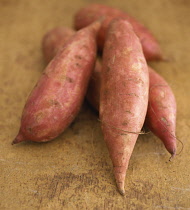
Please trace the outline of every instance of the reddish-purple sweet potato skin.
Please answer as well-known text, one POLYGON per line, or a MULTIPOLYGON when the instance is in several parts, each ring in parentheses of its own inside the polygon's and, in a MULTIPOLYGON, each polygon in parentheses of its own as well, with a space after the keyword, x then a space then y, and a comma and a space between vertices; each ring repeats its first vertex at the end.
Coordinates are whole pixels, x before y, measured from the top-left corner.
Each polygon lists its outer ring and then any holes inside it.
POLYGON ((25 105, 21 121, 21 125, 19 133, 13 143, 17 143, 25 140, 29 140, 39 142, 43 142, 51 140, 56 137, 68 127, 78 113, 84 98, 89 80, 93 69, 96 57, 96 35, 100 26, 100 22, 96 22, 91 25, 77 32, 66 44, 63 48, 54 58, 49 64, 29 97, 25 105))
POLYGON ((47 32, 44 36, 42 40, 42 50, 45 58, 47 62, 50 62, 52 60, 59 50, 61 50, 64 45, 73 34, 74 36, 75 31, 69 28, 65 27, 57 27, 47 32))
POLYGON ((175 135, 176 125, 176 102, 175 97, 170 87, 166 81, 158 74, 152 69, 149 67, 150 84, 149 95, 149 102, 146 120, 148 126, 152 132, 160 138, 163 142, 166 148, 172 155, 176 155, 176 139, 175 135))
POLYGON ((117 9, 107 6, 99 4, 92 4, 88 6, 81 9, 76 13, 74 21, 75 28, 78 30, 88 25, 97 19, 101 16, 105 17, 98 35, 98 44, 100 49, 102 49, 104 44, 106 31, 111 20, 118 17, 126 19, 133 27, 134 30, 141 42, 143 49, 144 54, 147 60, 158 60, 162 59, 162 57, 161 50, 157 41, 148 29, 131 16, 117 9))
POLYGON ((108 147, 109 153, 113 164, 116 181, 119 190, 122 195, 124 192, 124 183, 126 172, 133 149, 137 139, 138 135, 142 128, 147 110, 148 100, 149 78, 147 65, 145 60, 140 42, 129 23, 125 20, 114 20, 109 27, 106 39, 105 46, 103 53, 103 62, 101 80, 100 103, 100 116, 104 138, 108 147), (136 133, 129 133, 134 132, 136 133))
MULTIPOLYGON (((68 39, 75 33, 74 30, 64 27, 58 27, 51 30, 45 34, 42 40, 42 44, 43 54, 47 62, 48 62, 53 59, 53 58, 63 47, 68 39)), ((97 58, 95 65, 95 67, 90 80, 87 93, 86 96, 89 103, 98 111, 99 111, 100 95, 100 84, 101 70, 101 66, 102 66, 99 60, 97 58)))

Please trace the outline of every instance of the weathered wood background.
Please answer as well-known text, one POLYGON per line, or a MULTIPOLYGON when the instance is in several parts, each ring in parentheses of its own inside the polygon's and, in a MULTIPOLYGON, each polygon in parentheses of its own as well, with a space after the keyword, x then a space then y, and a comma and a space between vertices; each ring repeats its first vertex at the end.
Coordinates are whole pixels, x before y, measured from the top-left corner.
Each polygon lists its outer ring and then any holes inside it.
MULTIPOLYGON (((58 0, 34 0, 30 1, 22 0, 0 0, 0 133, 0 209, 4 210, 41 209, 92 209, 96 210, 103 209, 133 209, 137 210, 152 209, 174 209, 185 210, 190 209, 190 131, 190 81, 190 0, 143 0, 139 1, 135 0, 126 1, 118 0, 105 0, 105 4, 118 7, 133 15, 151 29, 159 41, 166 57, 171 61, 150 63, 170 84, 175 94, 178 106, 177 123, 177 135, 183 142, 184 148, 180 155, 177 155, 173 162, 168 162, 169 156, 162 144, 156 137, 151 134, 140 136, 132 156, 126 179, 126 194, 124 198, 117 192, 112 172, 112 167, 102 135, 98 118, 85 103, 75 122, 58 138, 52 142, 40 144, 34 143, 23 143, 12 147, 11 143, 18 131, 22 109, 29 93, 35 84, 45 66, 41 50, 41 39, 45 32, 55 26, 63 25, 71 27, 73 14, 81 7, 89 3, 103 1, 77 0, 70 1, 58 0)), ((179 151, 182 146, 178 143, 179 151)))

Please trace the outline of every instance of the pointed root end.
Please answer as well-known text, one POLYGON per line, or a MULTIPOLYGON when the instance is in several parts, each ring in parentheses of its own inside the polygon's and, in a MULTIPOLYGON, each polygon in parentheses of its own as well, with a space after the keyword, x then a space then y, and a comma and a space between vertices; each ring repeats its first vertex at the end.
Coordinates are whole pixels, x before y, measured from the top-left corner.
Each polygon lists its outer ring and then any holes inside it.
POLYGON ((170 162, 173 160, 176 155, 176 151, 175 151, 171 153, 171 157, 169 159, 170 162))
POLYGON ((121 195, 124 196, 125 195, 124 182, 119 182, 121 183, 117 183, 118 190, 121 195))
POLYGON ((123 189, 118 189, 119 193, 123 196, 125 195, 125 190, 123 189))
POLYGON ((21 142, 25 141, 25 139, 22 134, 19 133, 14 140, 13 139, 12 145, 17 144, 21 142))
POLYGON ((118 190, 120 194, 124 196, 125 194, 125 188, 124 190, 125 182, 125 178, 126 174, 127 166, 114 166, 114 174, 118 190))

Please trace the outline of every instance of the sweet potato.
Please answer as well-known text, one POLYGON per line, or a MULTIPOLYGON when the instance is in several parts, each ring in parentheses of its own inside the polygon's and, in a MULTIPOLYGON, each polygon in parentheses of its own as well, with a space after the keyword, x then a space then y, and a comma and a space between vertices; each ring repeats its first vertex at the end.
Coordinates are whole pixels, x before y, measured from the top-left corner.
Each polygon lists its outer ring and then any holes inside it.
POLYGON ((131 155, 139 133, 140 132, 144 122, 148 104, 148 99, 149 79, 147 63, 144 57, 140 41, 134 32, 131 25, 125 20, 117 19, 110 24, 106 38, 105 45, 103 52, 103 62, 101 78, 100 101, 100 115, 101 125, 105 141, 108 147, 108 149, 113 165, 116 182, 120 193, 124 195, 124 184, 126 173, 131 155))
POLYGON ((166 81, 158 74, 152 69, 149 67, 150 82, 149 97, 149 101, 147 115, 146 120, 147 124, 151 131, 161 139, 169 153, 173 156, 176 154, 176 139, 175 135, 176 125, 176 102, 175 97, 170 87, 166 81))
MULTIPOLYGON (((48 62, 53 59, 53 58, 63 47, 66 42, 75 32, 74 30, 64 27, 58 27, 51 30, 45 34, 42 40, 42 44, 43 54, 47 62, 48 62)), ((87 97, 88 102, 98 111, 99 111, 100 91, 100 82, 101 64, 99 60, 97 59, 94 70, 92 74, 91 81, 90 79, 88 90, 86 95, 87 97)))
POLYGON ((39 142, 43 142, 51 140, 56 137, 68 127, 71 122, 72 122, 79 111, 85 95, 90 77, 93 69, 96 57, 96 36, 102 22, 98 21, 79 31, 65 44, 63 48, 48 65, 28 99, 25 105, 21 121, 21 126, 18 134, 13 142, 13 144, 28 140, 39 142))
POLYGON ((74 25, 77 30, 82 28, 86 26, 94 21, 101 16, 104 16, 105 18, 98 35, 98 44, 100 49, 102 49, 104 44, 106 31, 111 20, 118 17, 126 19, 132 25, 135 32, 139 38, 141 42, 143 49, 144 54, 147 60, 160 60, 162 59, 162 55, 161 50, 157 41, 148 29, 131 16, 117 9, 107 6, 99 4, 92 4, 88 6, 81 9, 76 13, 74 21, 74 25))
POLYGON ((44 36, 42 40, 42 50, 45 58, 47 62, 50 62, 57 53, 59 51, 60 51, 68 39, 73 35, 74 35, 75 31, 69 28, 65 27, 57 27, 47 32, 44 36))

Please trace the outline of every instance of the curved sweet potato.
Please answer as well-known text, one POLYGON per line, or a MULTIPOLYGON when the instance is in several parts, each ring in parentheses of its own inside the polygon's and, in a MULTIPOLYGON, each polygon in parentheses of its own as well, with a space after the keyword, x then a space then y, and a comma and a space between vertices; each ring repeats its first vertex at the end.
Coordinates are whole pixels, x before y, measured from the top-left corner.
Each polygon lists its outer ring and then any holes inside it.
POLYGON ((43 142, 51 140, 56 137, 68 127, 71 122, 72 122, 79 111, 85 95, 86 93, 87 87, 94 65, 96 57, 96 35, 101 25, 100 21, 98 21, 79 31, 67 42, 63 48, 53 59, 46 68, 44 72, 29 97, 24 108, 21 122, 21 126, 18 134, 13 142, 13 144, 28 140, 39 142, 43 142))
POLYGON ((98 35, 98 44, 100 49, 102 49, 104 44, 105 39, 105 35, 109 24, 114 18, 123 18, 125 19, 132 25, 135 32, 139 38, 141 42, 143 49, 144 54, 147 60, 161 60, 162 58, 161 50, 157 41, 148 29, 131 16, 117 9, 107 6, 99 4, 92 4, 88 6, 81 9, 76 13, 74 21, 74 25, 77 30, 82 28, 88 25, 97 19, 101 16, 105 17, 98 35))
POLYGON ((166 81, 158 74, 151 68, 149 67, 150 82, 149 97, 149 102, 146 120, 147 124, 151 131, 161 139, 169 153, 173 156, 176 154, 176 139, 175 135, 176 125, 176 102, 175 97, 170 87, 166 81))
POLYGON ((133 30, 131 25, 125 20, 118 19, 112 22, 109 27, 106 39, 103 54, 103 62, 101 78, 100 101, 100 116, 102 129, 104 136, 113 165, 114 169, 114 174, 120 194, 124 194, 124 184, 126 173, 131 155, 139 133, 140 132, 144 122, 147 110, 148 100, 149 78, 147 65, 145 60, 140 42, 133 30))

